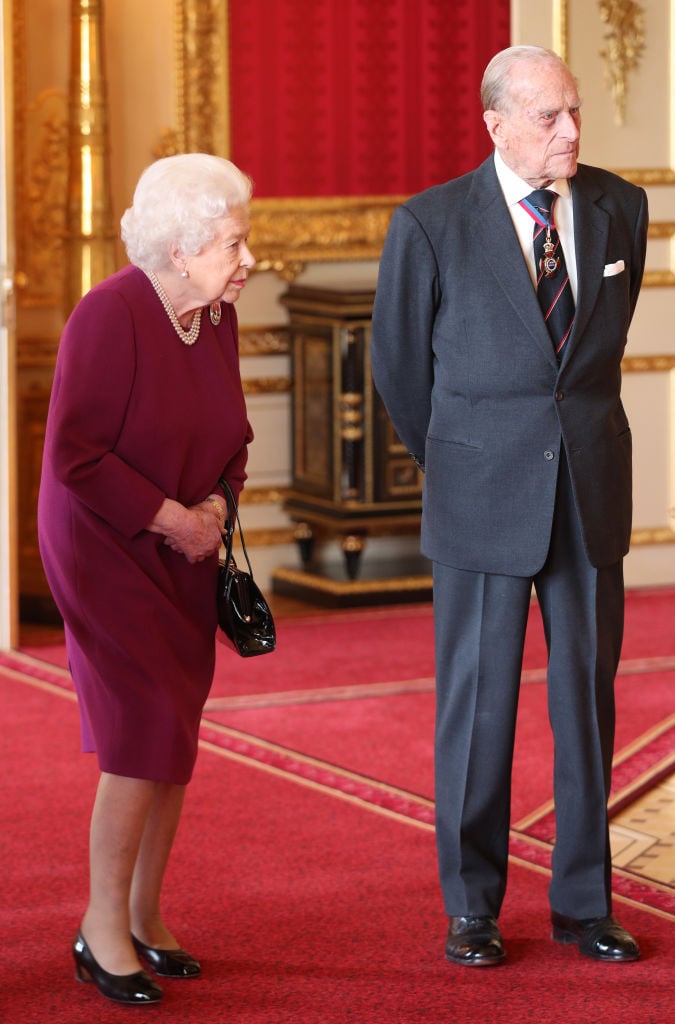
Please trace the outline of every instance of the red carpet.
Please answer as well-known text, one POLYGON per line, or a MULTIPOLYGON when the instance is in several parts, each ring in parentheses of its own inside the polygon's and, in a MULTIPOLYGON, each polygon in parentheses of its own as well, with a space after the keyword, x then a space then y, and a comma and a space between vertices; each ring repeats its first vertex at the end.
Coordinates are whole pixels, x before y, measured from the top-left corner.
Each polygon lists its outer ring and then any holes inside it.
MULTIPOLYGON (((434 670, 433 649, 433 623, 429 605, 413 605, 366 611, 335 612, 328 618, 324 616, 282 619, 278 624, 278 648, 272 658, 237 659, 224 645, 217 645, 218 658, 212 697, 227 697, 320 687, 342 687, 350 683, 350 666, 358 656, 358 683, 432 679, 434 670)), ((622 656, 625 665, 643 658, 675 655, 675 589, 633 590, 627 594, 625 635, 622 656)), ((545 645, 538 611, 534 608, 529 622, 524 662, 526 682, 530 672, 539 672, 545 663, 545 645)), ((65 650, 61 643, 55 645, 23 646, 25 652, 56 665, 66 666, 65 650)))
MULTIPOLYGON (((508 894, 501 921, 509 954, 506 967, 484 972, 452 968, 442 957, 445 923, 438 888, 431 814, 432 653, 423 645, 414 651, 405 635, 412 625, 431 639, 429 610, 421 608, 342 614, 327 619, 281 621, 279 654, 247 664, 220 653, 217 688, 204 719, 203 745, 170 869, 166 915, 187 948, 202 959, 203 977, 194 982, 164 982, 165 998, 159 1008, 136 1011, 105 1002, 91 987, 75 983, 68 952, 85 900, 87 826, 96 778, 94 758, 80 756, 78 720, 66 673, 26 654, 0 655, 0 698, 3 702, 5 765, 10 765, 0 804, 0 870, 2 874, 0 1020, 9 1024, 114 1022, 139 1012, 180 1024, 296 1024, 396 1024, 545 1021, 654 1024, 667 1020, 672 988, 673 888, 643 884, 643 891, 620 892, 626 879, 616 873, 617 913, 640 940, 645 958, 634 965, 595 964, 548 940, 546 840, 550 748, 541 675, 543 653, 533 628, 522 695, 515 774, 513 852, 508 894), (374 632, 392 646, 392 658, 371 650, 374 632)), ((667 730, 675 674, 674 591, 631 597, 624 670, 618 683, 617 797, 673 766, 673 744, 667 730)))

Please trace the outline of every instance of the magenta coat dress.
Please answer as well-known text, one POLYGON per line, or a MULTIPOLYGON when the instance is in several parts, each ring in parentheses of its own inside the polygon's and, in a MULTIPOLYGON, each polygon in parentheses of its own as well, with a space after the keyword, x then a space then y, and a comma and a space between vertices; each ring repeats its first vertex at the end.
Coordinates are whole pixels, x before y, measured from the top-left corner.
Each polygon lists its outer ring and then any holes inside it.
POLYGON ((72 313, 61 339, 49 411, 38 507, 40 549, 50 588, 64 620, 69 663, 79 699, 84 750, 96 750, 101 770, 112 774, 184 784, 190 780, 196 757, 200 717, 212 682, 215 656, 217 556, 193 565, 145 529, 167 496, 189 507, 218 489, 218 477, 225 475, 237 495, 244 484, 248 442, 252 439, 240 378, 236 313, 231 304, 221 303, 222 321, 214 327, 205 308, 197 343, 187 347, 178 336, 145 273, 130 265, 90 290, 72 313))

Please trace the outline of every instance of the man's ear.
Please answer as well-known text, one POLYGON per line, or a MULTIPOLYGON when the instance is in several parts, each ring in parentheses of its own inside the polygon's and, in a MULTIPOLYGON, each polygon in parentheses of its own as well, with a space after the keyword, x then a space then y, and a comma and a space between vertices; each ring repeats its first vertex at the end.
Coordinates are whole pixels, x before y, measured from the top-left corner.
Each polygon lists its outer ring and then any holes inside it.
POLYGON ((490 136, 495 146, 501 146, 504 144, 503 131, 503 121, 502 116, 498 111, 492 110, 486 110, 483 114, 483 118, 490 136))

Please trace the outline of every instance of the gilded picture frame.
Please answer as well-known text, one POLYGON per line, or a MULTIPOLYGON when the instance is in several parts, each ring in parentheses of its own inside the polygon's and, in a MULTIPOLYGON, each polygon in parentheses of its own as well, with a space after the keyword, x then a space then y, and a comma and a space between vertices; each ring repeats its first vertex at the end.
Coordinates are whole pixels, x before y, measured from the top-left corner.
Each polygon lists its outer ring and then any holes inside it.
MULTIPOLYGON (((254 235, 258 270, 275 270, 283 279, 292 280, 308 262, 378 260, 392 211, 406 196, 341 197, 256 198, 252 211, 252 231, 254 235)), ((229 156, 228 73, 228 0, 176 0, 177 46, 177 147, 182 151, 202 149, 224 156, 229 156)))
MULTIPOLYGON (((397 196, 256 198, 252 211, 252 224, 259 270, 273 270, 286 280, 293 280, 308 262, 378 260, 392 212, 407 196, 397 196)), ((205 150, 228 157, 230 147, 228 41, 228 0, 176 0, 176 54, 177 131, 170 145, 178 151, 205 150)), ((552 12, 552 45, 566 60, 569 56, 569 36, 570 0, 554 0, 552 12)), ((617 173, 644 187, 675 184, 675 168, 617 169, 617 173)), ((649 286, 672 286, 675 280, 672 268, 647 272, 645 283, 649 286)), ((674 238, 675 224, 668 222, 650 225, 650 238, 674 238)))

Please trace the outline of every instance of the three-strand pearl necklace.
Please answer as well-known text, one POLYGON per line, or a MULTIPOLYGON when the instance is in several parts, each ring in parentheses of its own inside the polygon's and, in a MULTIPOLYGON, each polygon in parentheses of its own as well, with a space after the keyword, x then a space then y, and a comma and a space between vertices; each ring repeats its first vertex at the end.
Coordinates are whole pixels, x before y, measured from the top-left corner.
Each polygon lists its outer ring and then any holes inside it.
POLYGON ((202 309, 198 308, 193 318, 192 324, 188 330, 183 328, 167 295, 159 280, 153 271, 149 271, 148 276, 171 322, 179 337, 185 345, 191 346, 195 343, 199 334, 201 321, 202 309))

